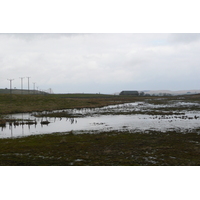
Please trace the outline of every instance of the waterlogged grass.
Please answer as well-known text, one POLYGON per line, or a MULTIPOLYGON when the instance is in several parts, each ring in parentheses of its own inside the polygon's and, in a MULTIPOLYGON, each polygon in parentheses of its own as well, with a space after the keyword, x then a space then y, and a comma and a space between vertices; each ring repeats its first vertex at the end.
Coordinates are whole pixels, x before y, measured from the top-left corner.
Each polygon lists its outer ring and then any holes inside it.
MULTIPOLYGON (((171 101, 176 101, 195 102, 200 103, 200 95, 186 96, 182 97, 178 96, 161 98, 155 97, 141 97, 119 96, 110 95, 94 94, 62 94, 40 95, 18 95, 0 94, 0 115, 15 113, 30 112, 51 111, 55 110, 79 108, 92 108, 101 107, 109 105, 114 105, 122 103, 135 102, 148 102, 155 105, 162 104, 166 105, 171 103, 171 101)), ((163 111, 170 111, 173 109, 179 111, 179 108, 163 108, 163 111)), ((198 106, 194 106, 190 109, 200 109, 198 106)))
POLYGON ((57 133, 49 135, 45 135, 31 136, 23 138, 11 139, 0 139, 0 165, 7 166, 15 165, 16 166, 20 165, 21 166, 47 166, 51 165, 60 166, 71 166, 69 165, 81 166, 149 166, 153 165, 158 166, 177 166, 181 165, 188 166, 200 165, 200 159, 199 155, 200 151, 200 136, 196 133, 185 133, 185 134, 174 132, 162 133, 153 131, 147 134, 122 132, 114 132, 94 134, 74 134, 73 132, 66 134, 57 133))
POLYGON ((139 103, 139 106, 134 107, 133 105, 132 109, 132 111, 130 106, 125 105, 118 108, 105 108, 102 110, 92 110, 92 112, 75 113, 71 113, 67 111, 60 112, 44 113, 40 113, 36 116, 49 117, 81 117, 87 116, 102 115, 134 115, 138 114, 147 115, 158 115, 162 116, 169 115, 185 115, 185 112, 190 111, 200 111, 200 95, 195 95, 193 96, 189 96, 179 97, 181 96, 173 97, 167 97, 163 98, 153 97, 147 99, 146 97, 132 98, 133 102, 138 102, 136 101, 142 102, 144 103, 139 103), (145 103, 149 103, 156 107, 147 107, 149 106, 145 103), (196 102, 196 105, 192 104, 196 102))
POLYGON ((43 111, 47 110, 49 111, 61 109, 78 108, 90 108, 99 107, 116 104, 130 102, 137 101, 142 98, 136 97, 125 97, 110 95, 103 95, 95 94, 97 95, 87 94, 79 94, 81 95, 76 94, 72 95, 72 94, 68 95, 62 94, 56 95, 18 95, 0 94, 0 115, 14 113, 30 112, 43 111))
MULTIPOLYGON (((165 133, 150 131, 147 133, 139 133, 120 132, 114 131, 106 133, 91 134, 91 132, 81 134, 69 133, 59 133, 44 135, 38 135, 12 139, 0 139, 0 166, 48 166, 52 165, 59 166, 68 166, 72 165, 83 166, 149 166, 153 165, 160 166, 176 166, 183 165, 196 166, 200 165, 200 138, 199 134, 200 130, 191 130, 185 133, 181 133, 174 131, 169 131, 165 133)), ((11 95, 0 95, 0 115, 12 113, 29 112, 38 112, 46 110, 48 111, 64 109, 83 108, 93 108, 123 103, 141 101, 148 102, 156 105, 163 104, 170 104, 171 101, 179 101, 200 103, 200 95, 180 97, 167 97, 163 98, 153 97, 126 97, 103 95, 87 95, 81 94, 73 95, 68 95, 11 95)), ((166 113, 171 114, 182 111, 183 108, 174 110, 172 106, 170 109, 159 109, 152 110, 147 114, 156 115, 166 113)), ((4 127, 5 120, 2 116, 0 123, 4 127)), ((190 107, 194 112, 198 107, 190 107)))
POLYGON ((58 112, 42 113, 38 113, 34 114, 34 116, 39 117, 56 117, 61 118, 59 117, 74 118, 85 117, 89 116, 102 115, 134 115, 138 114, 149 115, 160 115, 164 116, 173 115, 184 115, 186 114, 181 112, 163 111, 147 111, 143 110, 137 111, 123 111, 119 112, 109 111, 106 110, 100 113, 98 112, 99 111, 90 113, 91 112, 85 113, 70 113, 67 111, 58 112))
MULTIPOLYGON (((20 113, 48 111, 67 109, 72 109, 77 108, 75 109, 88 108, 94 108, 118 104, 145 100, 145 97, 129 97, 131 96, 126 97, 110 95, 96 94, 62 94, 40 95, 20 95, 0 94, 0 120, 6 120, 3 115, 15 113, 20 113)), ((4 126, 4 121, 1 121, 2 126, 4 126)), ((65 117, 68 117, 65 113, 65 117)))

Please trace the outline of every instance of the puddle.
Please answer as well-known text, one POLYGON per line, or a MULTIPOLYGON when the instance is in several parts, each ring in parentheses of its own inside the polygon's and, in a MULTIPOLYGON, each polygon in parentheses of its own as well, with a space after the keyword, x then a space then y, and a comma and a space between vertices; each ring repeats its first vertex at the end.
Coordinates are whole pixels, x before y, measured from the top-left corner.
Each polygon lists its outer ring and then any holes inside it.
POLYGON ((178 130, 182 131, 186 130, 197 129, 200 127, 200 111, 194 111, 181 110, 181 114, 184 111, 184 114, 178 115, 179 114, 167 115, 159 115, 137 114, 126 114, 134 111, 154 111, 158 108, 166 108, 167 106, 172 107, 176 107, 180 105, 185 107, 194 106, 199 106, 199 104, 197 103, 173 102, 169 105, 156 105, 148 103, 140 102, 136 103, 131 103, 109 106, 101 108, 89 109, 71 109, 53 112, 67 112, 74 115, 78 115, 80 117, 70 118, 65 118, 35 117, 31 114, 26 113, 9 115, 8 117, 13 119, 34 120, 38 123, 37 124, 29 125, 21 125, 17 126, 11 125, 10 126, 8 122, 5 127, 0 127, 0 138, 15 137, 43 134, 47 134, 55 132, 60 132, 79 131, 81 134, 81 131, 105 131, 116 130, 123 131, 127 130, 131 132, 141 131, 142 132, 147 132, 151 130, 161 131, 164 132, 168 130, 178 130), (48 121, 51 123, 42 125, 40 121, 48 121))

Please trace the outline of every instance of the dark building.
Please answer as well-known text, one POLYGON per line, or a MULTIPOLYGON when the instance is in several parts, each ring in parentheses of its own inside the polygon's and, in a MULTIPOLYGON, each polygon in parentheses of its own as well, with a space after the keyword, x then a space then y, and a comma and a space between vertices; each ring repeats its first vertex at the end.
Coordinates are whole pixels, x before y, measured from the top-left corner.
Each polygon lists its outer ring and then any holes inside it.
POLYGON ((121 91, 119 95, 128 95, 135 96, 139 96, 139 92, 137 91, 122 91, 122 93, 121 91))

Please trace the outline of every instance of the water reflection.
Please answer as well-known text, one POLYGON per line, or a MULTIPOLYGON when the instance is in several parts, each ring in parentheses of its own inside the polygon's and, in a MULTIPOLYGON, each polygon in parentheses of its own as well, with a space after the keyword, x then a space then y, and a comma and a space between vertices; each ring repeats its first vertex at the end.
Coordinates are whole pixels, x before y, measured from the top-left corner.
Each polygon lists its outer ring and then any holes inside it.
POLYGON ((13 136, 13 126, 12 125, 13 124, 9 125, 9 127, 11 134, 11 139, 13 136))
POLYGON ((24 136, 24 125, 22 123, 22 136, 24 136))
MULTIPOLYGON (((73 130, 78 131, 86 130, 91 131, 127 130, 131 132, 138 131, 156 130, 165 131, 169 129, 174 129, 181 130, 188 129, 199 128, 200 112, 197 111, 195 112, 188 111, 184 113, 186 115, 171 115, 167 116, 163 115, 132 114, 124 114, 127 112, 141 110, 139 111, 151 110, 162 106, 158 105, 149 104, 142 102, 138 103, 132 103, 114 106, 109 106, 101 108, 87 109, 73 109, 63 110, 66 112, 81 115, 86 115, 87 117, 72 118, 60 117, 36 117, 32 114, 25 113, 10 115, 8 119, 21 119, 16 123, 7 123, 5 127, 1 127, 0 132, 0 138, 13 137, 33 135, 42 134, 46 134, 56 132, 68 132, 73 130), (120 114, 116 115, 110 115, 117 111, 120 114), (94 114, 91 116, 87 116, 87 114, 94 114), (102 115, 103 113, 107 113, 107 115, 102 115)), ((53 111, 56 112, 64 112, 63 111, 53 111)), ((45 111, 44 113, 50 113, 45 111)))
POLYGON ((29 114, 25 113, 23 115, 21 114, 17 114, 13 116, 10 116, 10 120, 12 119, 13 121, 9 122, 6 123, 6 126, 2 126, 0 130, 0 138, 12 137, 25 136, 36 134, 43 134, 55 132, 71 131, 73 128, 70 127, 74 124, 77 124, 78 120, 74 118, 55 118, 57 117, 52 118, 46 117, 40 118, 36 118, 29 114), (16 119, 20 119, 20 121, 15 121, 13 120, 16 119))

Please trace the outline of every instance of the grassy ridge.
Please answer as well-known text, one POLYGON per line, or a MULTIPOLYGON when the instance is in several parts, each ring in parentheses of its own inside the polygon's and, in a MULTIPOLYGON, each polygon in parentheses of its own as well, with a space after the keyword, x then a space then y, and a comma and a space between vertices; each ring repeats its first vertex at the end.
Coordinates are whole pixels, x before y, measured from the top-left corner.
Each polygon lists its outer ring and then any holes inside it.
POLYGON ((125 97, 109 95, 91 94, 62 94, 40 95, 18 95, 0 94, 0 115, 3 114, 15 113, 28 112, 39 111, 50 110, 48 111, 59 109, 65 109, 72 108, 99 107, 114 104, 128 102, 136 101, 138 99, 142 99, 138 97, 125 97))

